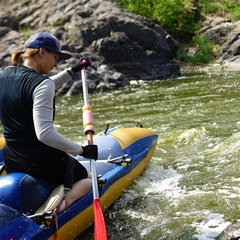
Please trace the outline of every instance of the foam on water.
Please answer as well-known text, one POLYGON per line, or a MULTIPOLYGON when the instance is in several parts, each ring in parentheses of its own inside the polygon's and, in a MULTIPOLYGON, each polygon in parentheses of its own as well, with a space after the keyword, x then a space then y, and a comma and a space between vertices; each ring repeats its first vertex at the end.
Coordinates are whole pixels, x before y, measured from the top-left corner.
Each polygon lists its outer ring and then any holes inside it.
MULTIPOLYGON (((150 127, 159 134, 159 139, 153 159, 146 171, 134 183, 126 193, 115 202, 110 210, 106 213, 109 219, 107 222, 109 239, 114 239, 118 238, 140 240, 163 240, 188 239, 211 240, 221 232, 229 223, 226 219, 232 222, 238 218, 236 213, 239 212, 240 187, 239 183, 240 155, 240 140, 239 94, 240 88, 239 77, 232 74, 227 76, 225 72, 221 74, 209 75, 203 74, 171 80, 161 81, 146 84, 136 87, 104 94, 99 93, 91 97, 91 104, 94 109, 94 116, 97 128, 103 130, 108 122, 112 125, 132 125, 139 121, 145 127, 150 127)), ((65 119, 60 124, 62 128, 65 119)), ((92 234, 86 239, 92 239, 92 234)), ((75 130, 73 135, 77 135, 75 130)))
POLYGON ((181 175, 176 172, 175 170, 171 169, 165 169, 161 166, 152 165, 150 168, 151 170, 146 172, 145 177, 145 181, 147 177, 150 181, 145 182, 145 187, 144 193, 146 196, 149 195, 160 195, 164 193, 165 197, 169 197, 177 199, 181 197, 184 193, 184 190, 180 188, 178 183, 181 178, 181 175))
MULTIPOLYGON (((231 222, 238 221, 240 190, 240 131, 239 100, 240 84, 238 75, 222 73, 216 75, 204 74, 163 81, 158 81, 106 93, 97 93, 90 96, 90 100, 93 110, 96 132, 104 130, 109 122, 111 127, 121 125, 125 127, 133 126, 139 121, 145 128, 151 128, 159 134, 158 144, 151 163, 147 169, 133 184, 113 205, 106 213, 106 217, 109 239, 148 240, 191 240, 195 239, 204 240, 211 240, 231 222)), ((86 139, 83 133, 81 115, 82 98, 76 97, 57 99, 57 105, 56 128, 66 137, 77 142, 82 142, 86 139)), ((88 236, 82 237, 85 240, 94 238, 91 229, 88 236)))
POLYGON ((209 213, 204 221, 203 221, 199 223, 193 223, 192 225, 197 228, 197 233, 192 236, 199 240, 211 240, 216 239, 216 238, 225 228, 231 224, 231 223, 224 220, 224 216, 222 214, 214 213, 209 213))

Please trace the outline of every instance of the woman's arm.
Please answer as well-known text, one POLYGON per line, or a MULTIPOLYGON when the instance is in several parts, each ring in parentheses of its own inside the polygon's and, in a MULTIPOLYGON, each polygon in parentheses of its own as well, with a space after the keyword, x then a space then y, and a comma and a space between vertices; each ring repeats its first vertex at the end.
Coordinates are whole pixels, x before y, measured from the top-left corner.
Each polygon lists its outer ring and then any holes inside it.
POLYGON ((57 74, 50 77, 50 79, 52 79, 54 81, 55 85, 55 89, 58 89, 60 87, 66 82, 72 79, 73 71, 72 73, 70 69, 72 69, 70 68, 68 69, 66 69, 57 74))
MULTIPOLYGON (((78 144, 74 143, 70 141, 64 137, 54 129, 53 122, 53 101, 55 93, 55 81, 49 80, 51 79, 47 79, 41 83, 35 90, 33 94, 33 117, 35 129, 36 134, 38 139, 45 144, 63 151, 75 156, 82 152, 82 146, 78 144)), ((59 73, 61 75, 55 76, 58 80, 67 77, 66 75, 69 75, 65 69, 63 72, 59 73)))

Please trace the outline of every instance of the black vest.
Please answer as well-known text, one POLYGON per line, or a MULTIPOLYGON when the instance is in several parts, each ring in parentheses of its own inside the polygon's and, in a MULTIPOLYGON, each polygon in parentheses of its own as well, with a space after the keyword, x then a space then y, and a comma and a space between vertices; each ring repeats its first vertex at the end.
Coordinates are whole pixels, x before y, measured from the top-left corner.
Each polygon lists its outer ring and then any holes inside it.
POLYGON ((27 145, 35 144, 38 140, 35 133, 33 119, 33 101, 32 97, 35 89, 41 82, 47 78, 47 77, 37 73, 33 70, 21 65, 22 66, 10 67, 6 68, 0 75, 0 119, 2 123, 4 136, 6 138, 6 142, 10 145, 22 145, 29 144, 27 145))

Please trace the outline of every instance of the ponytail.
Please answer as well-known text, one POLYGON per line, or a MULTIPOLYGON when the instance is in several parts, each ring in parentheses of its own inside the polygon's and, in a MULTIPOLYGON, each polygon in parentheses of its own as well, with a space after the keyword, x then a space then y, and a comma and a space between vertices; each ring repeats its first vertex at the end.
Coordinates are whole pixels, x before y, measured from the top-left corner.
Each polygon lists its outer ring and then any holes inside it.
POLYGON ((25 51, 17 50, 19 51, 14 51, 16 52, 12 53, 12 55, 11 59, 13 64, 16 65, 21 65, 23 62, 22 56, 21 56, 24 52, 25 51))
POLYGON ((16 51, 12 53, 12 57, 11 59, 13 64, 16 65, 21 65, 26 58, 30 58, 34 56, 38 51, 40 49, 26 48, 28 49, 20 50, 16 51))

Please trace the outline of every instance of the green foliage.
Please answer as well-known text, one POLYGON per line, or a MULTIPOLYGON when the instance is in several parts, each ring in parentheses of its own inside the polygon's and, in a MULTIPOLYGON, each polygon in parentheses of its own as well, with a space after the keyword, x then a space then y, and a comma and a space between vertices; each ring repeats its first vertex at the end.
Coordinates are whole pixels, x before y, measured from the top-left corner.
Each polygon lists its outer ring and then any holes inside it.
POLYGON ((202 14, 216 14, 220 16, 223 15, 224 11, 224 8, 222 4, 217 1, 212 1, 214 2, 210 1, 210 3, 208 0, 206 1, 202 0, 200 6, 200 7, 202 14))
POLYGON ((237 1, 231 0, 225 1, 227 0, 219 0, 221 1, 213 0, 212 1, 206 0, 200 0, 200 9, 203 15, 204 14, 214 14, 219 16, 226 17, 226 16, 233 21, 235 21, 240 20, 240 7, 237 1))
POLYGON ((197 64, 206 63, 212 59, 213 53, 212 46, 211 44, 204 35, 199 36, 195 36, 195 34, 199 28, 204 15, 211 14, 217 16, 225 17, 233 21, 240 20, 240 7, 237 0, 114 0, 121 4, 124 8, 133 13, 145 16, 157 22, 175 38, 180 42, 185 42, 192 38, 190 42, 195 52, 191 55, 183 50, 180 54, 181 58, 185 61, 197 64))
POLYGON ((180 53, 180 57, 183 61, 188 62, 190 62, 196 64, 208 63, 213 57, 213 53, 212 49, 213 49, 211 42, 207 39, 205 35, 200 35, 198 36, 194 36, 192 40, 192 42, 194 45, 194 50, 195 50, 194 54, 191 55, 185 51, 181 51, 180 53))
POLYGON ((200 12, 203 17, 206 14, 214 14, 220 16, 228 16, 232 21, 240 20, 240 7, 236 0, 116 0, 116 2, 120 3, 124 8, 133 13, 142 15, 160 23, 163 27, 165 29, 171 32, 180 32, 191 35, 195 33, 195 32, 200 27, 198 15, 200 12))
POLYGON ((161 1, 156 7, 154 11, 153 17, 163 25, 163 27, 169 30, 174 31, 179 31, 192 34, 199 27, 197 22, 195 20, 195 11, 193 11, 193 6, 189 7, 186 3, 192 4, 188 1, 178 0, 170 0, 166 1, 161 1))
POLYGON ((197 28, 198 28, 198 24, 195 20, 195 15, 196 13, 194 8, 194 4, 192 4, 192 0, 167 0, 163 1, 155 0, 115 0, 119 3, 130 12, 142 15, 154 20, 158 22, 167 30, 172 31, 170 32, 177 31, 181 31, 187 33, 194 33, 197 28))
POLYGON ((237 2, 229 1, 225 1, 225 6, 226 10, 230 13, 231 19, 232 21, 236 21, 240 19, 240 7, 237 2))
POLYGON ((225 4, 228 9, 239 9, 239 7, 237 2, 230 1, 226 1, 225 4))

